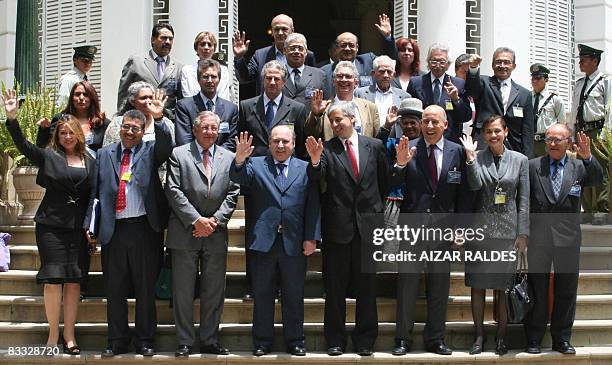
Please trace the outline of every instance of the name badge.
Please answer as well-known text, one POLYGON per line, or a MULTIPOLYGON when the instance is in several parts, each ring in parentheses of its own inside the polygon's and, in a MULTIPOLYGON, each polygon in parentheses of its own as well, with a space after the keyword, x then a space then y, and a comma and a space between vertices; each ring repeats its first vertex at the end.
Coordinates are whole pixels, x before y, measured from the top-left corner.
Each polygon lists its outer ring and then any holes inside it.
POLYGON ((171 95, 175 93, 178 84, 176 79, 174 78, 170 78, 162 87, 166 92, 169 95, 171 95))
POLYGON ((229 123, 227 122, 221 122, 219 126, 219 133, 229 133, 230 129, 229 127, 229 123))
POLYGON ((361 87, 365 86, 369 86, 372 84, 372 80, 371 76, 360 76, 359 78, 359 82, 361 87))
POLYGON ((461 182, 461 178, 462 174, 461 171, 457 171, 455 167, 453 171, 448 171, 447 178, 447 183, 450 184, 460 184, 461 182))
POLYGON ((506 203, 506 199, 507 193, 502 191, 499 191, 499 190, 495 192, 494 199, 494 204, 497 205, 502 205, 506 203))
POLYGON ((450 111, 454 110, 453 103, 450 101, 446 101, 445 105, 445 109, 450 111))
POLYGON ((577 197, 580 197, 581 195, 581 186, 577 183, 573 184, 570 189, 569 195, 577 197))
POLYGON ((519 106, 514 106, 513 109, 513 115, 520 118, 524 117, 523 110, 523 108, 519 106))
POLYGON ((129 170, 128 172, 124 172, 121 177, 121 180, 124 181, 129 182, 130 180, 131 182, 132 174, 129 170))
POLYGON ((305 96, 307 99, 311 99, 313 94, 316 89, 310 86, 309 86, 305 88, 305 96))

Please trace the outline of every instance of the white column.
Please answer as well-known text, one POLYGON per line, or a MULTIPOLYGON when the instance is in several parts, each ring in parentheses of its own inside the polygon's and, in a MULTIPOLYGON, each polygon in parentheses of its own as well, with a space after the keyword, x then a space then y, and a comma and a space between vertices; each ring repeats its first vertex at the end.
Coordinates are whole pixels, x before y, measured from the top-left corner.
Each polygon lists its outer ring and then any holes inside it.
POLYGON ((0 0, 0 81, 5 83, 7 87, 12 87, 14 78, 15 60, 16 25, 17 5, 17 0, 0 0))
MULTIPOLYGON (((466 26, 465 22, 466 6, 466 0, 429 0, 427 1, 419 1, 417 19, 418 41, 421 52, 421 67, 423 71, 427 71, 427 65, 426 60, 429 47, 435 43, 440 43, 450 47, 450 57, 453 61, 460 54, 465 52, 466 38, 466 26)), ((454 74, 452 66, 449 70, 451 74, 454 74)))
POLYGON ((483 59, 481 73, 487 75, 492 75, 493 73, 491 65, 493 53, 496 48, 504 46, 513 49, 516 55, 516 64, 517 66, 512 75, 512 80, 529 89, 530 83, 530 77, 529 68, 531 64, 530 53, 530 26, 529 22, 530 6, 530 0, 496 1, 490 1, 486 0, 481 2, 482 6, 481 23, 481 51, 483 59))
POLYGON ((122 68, 130 55, 146 52, 150 49, 150 39, 152 24, 152 5, 150 0, 103 0, 102 5, 102 45, 100 65, 102 78, 101 82, 102 96, 102 109, 109 118, 116 112, 117 94, 122 68))
MULTIPOLYGON (((575 44, 583 43, 598 49, 604 50, 599 69, 603 72, 612 73, 612 57, 606 57, 612 50, 612 23, 605 21, 612 19, 612 0, 575 0, 575 44)), ((578 63, 578 59, 576 59, 576 72, 580 74, 578 63)), ((575 56, 578 54, 577 48, 573 50, 575 56)))
POLYGON ((184 64, 195 63, 198 59, 193 46, 193 41, 198 33, 202 31, 207 31, 215 33, 216 37, 219 38, 218 29, 218 0, 172 0, 169 2, 170 24, 174 27, 175 39, 172 51, 172 56, 184 64))

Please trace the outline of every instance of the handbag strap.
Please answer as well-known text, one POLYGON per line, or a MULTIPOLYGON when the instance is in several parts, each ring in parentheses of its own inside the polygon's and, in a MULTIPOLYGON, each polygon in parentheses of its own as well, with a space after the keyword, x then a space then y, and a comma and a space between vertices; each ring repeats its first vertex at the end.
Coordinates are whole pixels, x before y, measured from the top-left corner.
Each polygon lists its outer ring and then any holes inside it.
POLYGON ((527 273, 528 271, 528 265, 527 258, 525 253, 519 252, 519 258, 517 266, 517 273, 527 273))

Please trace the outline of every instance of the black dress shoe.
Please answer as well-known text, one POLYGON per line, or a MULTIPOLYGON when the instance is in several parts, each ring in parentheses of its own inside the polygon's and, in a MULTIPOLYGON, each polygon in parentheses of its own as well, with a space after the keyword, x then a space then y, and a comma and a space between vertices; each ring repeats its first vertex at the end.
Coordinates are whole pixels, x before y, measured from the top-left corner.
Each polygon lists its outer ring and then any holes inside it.
POLYGON ((297 345, 288 349, 287 352, 288 353, 295 356, 304 356, 306 355, 306 351, 304 347, 299 345, 297 345))
POLYGON ((529 341, 526 348, 526 352, 530 354, 539 354, 541 353, 541 349, 539 343, 535 341, 529 341))
POLYGON ((270 349, 264 346, 256 346, 252 353, 255 356, 262 356, 267 354, 270 353, 270 349))
POLYGON ((496 354, 500 356, 501 356, 505 355, 508 351, 507 347, 505 344, 505 343, 504 339, 496 339, 495 355, 496 354))
POLYGON ((392 351, 392 355, 398 356, 405 355, 409 352, 410 352, 410 345, 409 341, 401 339, 400 340, 396 340, 396 345, 394 349, 392 351))
POLYGON ((107 358, 122 354, 127 353, 129 352, 127 347, 116 346, 114 347, 109 345, 103 352, 102 350, 101 357, 107 358))
POLYGON ((175 352, 175 357, 188 357, 192 352, 192 347, 187 345, 179 345, 176 351, 175 352))
POLYGON ((576 354, 575 348, 567 341, 562 341, 560 342, 554 343, 552 347, 552 350, 557 351, 563 354, 576 354))
POLYGON ((439 355, 451 355, 453 351, 442 342, 438 342, 440 343, 435 343, 428 346, 426 346, 426 351, 429 352, 435 353, 439 355))
POLYGON ((202 345, 200 348, 200 353, 207 354, 224 355, 228 355, 231 353, 230 352, 227 348, 223 348, 219 343, 213 343, 215 344, 207 345, 202 345))
POLYGON ((142 355, 146 357, 150 357, 155 355, 155 351, 153 347, 149 345, 142 345, 137 349, 136 353, 142 355))
POLYGON ((367 348, 363 347, 365 348, 361 348, 357 349, 357 354, 361 356, 370 356, 374 353, 373 352, 371 349, 367 348))
POLYGON ((330 356, 338 356, 343 354, 343 349, 340 347, 329 347, 327 351, 327 354, 330 356))

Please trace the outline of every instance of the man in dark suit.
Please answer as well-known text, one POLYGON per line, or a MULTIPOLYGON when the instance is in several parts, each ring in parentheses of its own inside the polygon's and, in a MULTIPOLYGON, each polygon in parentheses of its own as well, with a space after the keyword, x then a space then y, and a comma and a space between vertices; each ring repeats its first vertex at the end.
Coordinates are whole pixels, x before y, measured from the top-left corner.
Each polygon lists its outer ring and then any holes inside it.
MULTIPOLYGON (((465 171, 465 154, 462 147, 445 138, 443 134, 448 125, 444 109, 438 105, 432 105, 424 109, 421 122, 422 138, 411 141, 410 146, 416 149, 416 158, 411 160, 406 168, 406 189, 400 211, 404 213, 431 213, 438 214, 471 211, 465 171)), ((448 297, 450 285, 450 261, 429 261, 427 265, 426 275, 427 311, 427 319, 423 335, 426 351, 449 356, 453 351, 444 344, 444 336, 448 297)), ((403 355, 410 351, 412 341, 411 335, 415 319, 417 294, 419 285, 420 274, 426 262, 418 260, 410 263, 410 267, 400 268, 398 283, 396 325, 396 346, 393 350, 393 355, 403 355)), ((418 251, 416 257, 420 257, 420 251, 445 251, 450 249, 450 242, 419 242, 419 246, 414 246, 418 251)))
POLYGON ((248 158, 255 149, 251 146, 252 139, 247 132, 241 134, 237 146, 236 156, 230 170, 230 178, 248 189, 250 214, 258 218, 257 222, 248 228, 246 246, 252 253, 251 259, 254 302, 252 330, 255 356, 261 356, 270 352, 274 341, 274 304, 276 291, 275 284, 280 280, 283 327, 283 331, 287 352, 293 355, 305 356, 303 324, 304 316, 304 286, 306 267, 306 257, 315 251, 316 241, 320 241, 320 205, 318 187, 306 174, 307 163, 292 156, 295 140, 295 135, 291 126, 279 124, 272 128, 269 141, 270 155, 248 158))
MULTIPOLYGON (((248 50, 250 41, 246 39, 246 32, 235 31, 233 39, 234 64, 238 80, 241 84, 248 83, 255 81, 256 85, 256 94, 259 95, 264 91, 264 87, 262 77, 262 69, 265 64, 272 60, 276 60, 284 64, 288 63, 285 54, 284 56, 285 42, 288 35, 294 32, 293 22, 292 18, 284 14, 279 14, 272 19, 271 28, 274 41, 273 45, 261 48, 256 50, 251 59, 247 61, 244 57, 248 50)), ((305 62, 308 66, 315 66, 316 62, 314 52, 307 51, 305 62)))
POLYGON ((494 51, 492 66, 495 76, 480 76, 480 65, 482 58, 476 54, 470 56, 470 67, 465 87, 467 94, 473 97, 476 105, 476 121, 473 126, 472 134, 480 146, 485 146, 481 133, 483 122, 492 115, 502 115, 508 127, 507 147, 523 154, 529 158, 533 156, 534 128, 534 119, 531 92, 513 81, 511 75, 516 66, 515 61, 515 54, 512 49, 505 47, 499 47, 494 51))
POLYGON ((285 41, 285 54, 287 61, 287 66, 289 77, 283 88, 284 95, 305 105, 308 111, 310 108, 311 100, 315 90, 320 89, 324 89, 326 85, 326 81, 324 72, 317 68, 305 65, 305 60, 307 53, 307 44, 306 39, 301 33, 293 33, 288 35, 285 41))
POLYGON ((221 318, 225 296, 225 280, 228 242, 227 224, 235 208, 239 192, 239 185, 230 181, 229 170, 234 154, 220 146, 215 146, 218 136, 221 122, 219 117, 211 111, 203 111, 194 120, 193 133, 195 140, 185 145, 175 148, 170 158, 165 192, 172 210, 169 221, 166 245, 171 250, 172 268, 173 310, 177 338, 179 345, 175 353, 176 357, 187 357, 191 352, 195 336, 193 324, 193 309, 194 289, 199 266, 201 270, 200 299, 200 352, 226 356, 230 351, 220 345, 218 337, 218 328, 221 318))
POLYGON ((397 186, 403 179, 403 168, 411 158, 407 139, 403 136, 397 146, 397 164, 391 169, 387 158, 385 148, 380 140, 359 135, 354 128, 355 110, 352 102, 337 102, 329 107, 327 113, 336 137, 324 142, 309 135, 307 141, 307 150, 311 159, 307 173, 312 180, 327 182, 322 214, 323 244, 323 275, 326 295, 325 305, 324 333, 330 357, 340 355, 346 350, 347 341, 345 328, 346 308, 346 299, 349 292, 354 293, 357 303, 355 328, 352 334, 353 347, 360 356, 370 356, 378 333, 378 322, 376 302, 376 277, 374 273, 361 271, 364 240, 369 234, 366 228, 367 222, 374 214, 382 214, 385 208, 384 201, 390 186, 397 186))
POLYGON ((137 81, 145 81, 158 88, 163 90, 168 97, 164 112, 165 116, 174 121, 175 118, 174 111, 177 99, 181 97, 181 89, 180 76, 183 65, 179 62, 171 58, 170 53, 172 48, 174 37, 174 32, 172 26, 166 23, 160 23, 153 26, 151 38, 151 44, 152 48, 147 54, 130 56, 123 68, 118 90, 117 109, 120 110, 127 99, 127 92, 130 85, 137 81))
POLYGON ((464 88, 466 82, 458 77, 453 77, 446 73, 451 64, 448 47, 437 43, 430 47, 427 58, 428 67, 430 71, 426 75, 412 77, 407 90, 412 96, 421 99, 425 108, 430 105, 439 105, 446 111, 448 126, 444 133, 444 137, 459 145, 459 139, 463 134, 463 124, 470 121, 472 112, 467 95, 464 88))
POLYGON ((533 297, 534 306, 525 324, 528 353, 540 353, 540 344, 544 336, 548 321, 549 281, 551 262, 554 266, 554 301, 550 326, 553 350, 566 354, 575 354, 575 350, 570 343, 571 332, 575 316, 579 269, 581 238, 580 218, 581 204, 581 195, 584 188, 601 185, 603 180, 603 170, 597 159, 591 155, 591 140, 583 131, 577 134, 578 143, 573 148, 577 153, 577 158, 569 157, 566 152, 571 145, 571 132, 565 124, 553 124, 545 133, 546 155, 529 161, 531 226, 538 228, 531 231, 528 254, 529 270, 528 278, 533 290, 533 297))
MULTIPOLYGON (((325 94, 332 98, 337 94, 333 82, 333 72, 336 68, 338 61, 348 61, 352 63, 356 66, 359 75, 358 82, 358 87, 370 86, 373 82, 371 76, 373 59, 377 57, 374 53, 370 52, 358 55, 359 46, 357 36, 349 32, 345 32, 337 36, 336 40, 338 60, 332 64, 327 64, 321 68, 326 74, 327 84, 325 94)), ((383 43, 384 53, 393 59, 397 59, 397 50, 392 32, 392 28, 388 17, 385 13, 379 16, 379 23, 375 25, 380 33, 383 37, 383 43)))
POLYGON ((147 356, 154 356, 153 343, 156 327, 155 285, 159 269, 164 230, 168 220, 168 205, 156 170, 168 159, 173 147, 170 132, 165 124, 155 123, 155 140, 142 143, 146 116, 136 109, 124 113, 120 133, 121 141, 98 150, 96 162, 97 173, 93 182, 92 197, 83 228, 88 229, 92 218, 94 201, 98 199, 100 209, 95 214, 100 228, 96 239, 102 247, 102 263, 107 301, 108 335, 108 346, 101 356, 110 357, 127 352, 132 336, 128 324, 128 297, 132 287, 136 300, 135 348, 137 353, 147 356))
POLYGON ((211 59, 198 61, 197 77, 201 88, 201 92, 191 97, 179 100, 176 106, 175 137, 177 147, 192 142, 194 138, 192 126, 193 122, 202 111, 212 111, 220 117, 220 124, 218 130, 218 137, 215 145, 221 146, 230 151, 235 151, 235 143, 234 138, 237 133, 238 109, 235 104, 218 96, 217 89, 221 76, 221 69, 218 62, 211 59))

